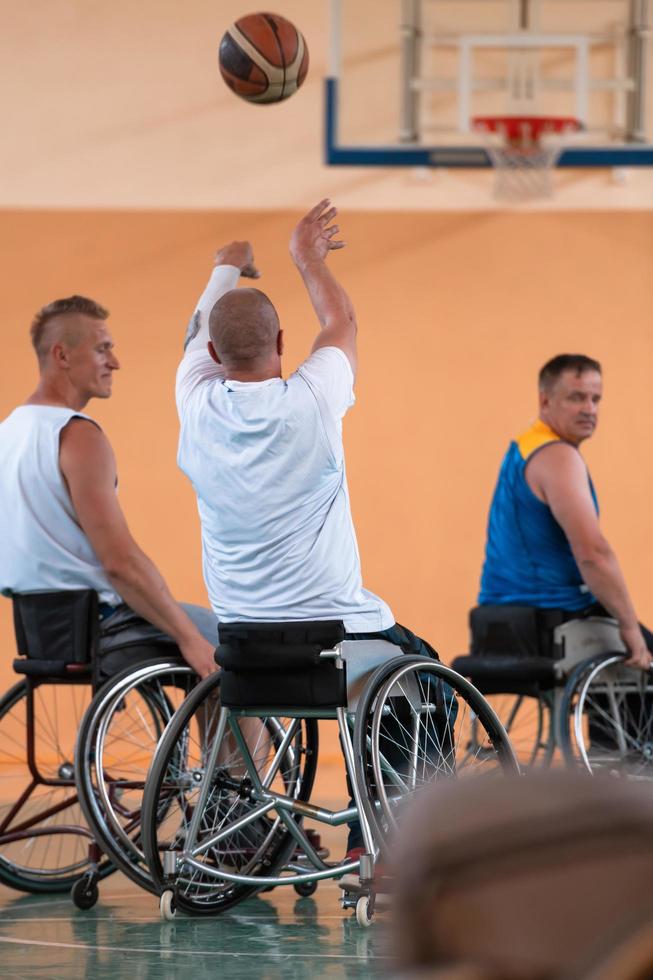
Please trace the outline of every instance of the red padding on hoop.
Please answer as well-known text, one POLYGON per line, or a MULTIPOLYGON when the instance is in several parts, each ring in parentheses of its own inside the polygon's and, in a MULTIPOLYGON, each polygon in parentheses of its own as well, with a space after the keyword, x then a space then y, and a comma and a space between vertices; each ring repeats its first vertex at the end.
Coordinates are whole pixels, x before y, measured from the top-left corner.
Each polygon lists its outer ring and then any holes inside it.
POLYGON ((554 133, 575 132, 583 129, 583 125, 579 120, 572 117, 536 116, 507 116, 477 116, 472 119, 472 125, 474 129, 485 130, 505 135, 506 139, 510 141, 522 138, 526 135, 536 141, 544 133, 554 133))

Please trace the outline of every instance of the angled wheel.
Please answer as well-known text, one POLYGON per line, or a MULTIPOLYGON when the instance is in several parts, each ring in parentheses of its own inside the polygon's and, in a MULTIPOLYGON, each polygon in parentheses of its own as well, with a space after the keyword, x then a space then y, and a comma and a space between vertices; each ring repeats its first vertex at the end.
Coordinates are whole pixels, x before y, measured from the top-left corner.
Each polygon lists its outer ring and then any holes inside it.
MULTIPOLYGON (((519 693, 485 694, 486 699, 504 727, 521 768, 546 767, 551 764, 555 748, 555 735, 553 723, 552 696, 549 691, 536 694, 519 693)), ((473 734, 470 750, 475 752, 477 740, 473 734)))
POLYGON ((477 775, 495 773, 499 775, 518 773, 519 767, 505 730, 487 701, 465 678, 438 662, 418 657, 401 656, 381 666, 370 679, 359 703, 354 730, 356 777, 362 792, 364 810, 378 844, 388 858, 388 837, 396 832, 403 805, 426 784, 442 779, 471 778, 477 775))
POLYGON ((624 654, 604 654, 581 663, 570 675, 562 696, 559 715, 559 742, 566 764, 579 767, 590 773, 606 772, 624 778, 653 779, 653 677, 651 673, 623 666, 624 654))
MULTIPOLYGON (((254 879, 272 875, 286 865, 296 844, 273 809, 266 811, 256 799, 255 783, 234 729, 227 725, 227 714, 219 704, 219 675, 214 675, 197 686, 174 716, 161 739, 149 773, 143 801, 143 849, 158 893, 173 888, 178 909, 197 914, 214 914, 232 906, 260 889, 254 879), (164 852, 173 851, 177 855, 174 882, 164 872, 164 852), (230 876, 226 879, 218 877, 217 871, 230 876)), ((298 800, 307 800, 311 790, 317 758, 317 723, 313 720, 272 717, 261 718, 239 718, 239 726, 252 758, 256 777, 269 789, 298 800)))
MULTIPOLYGON (((81 717, 91 698, 90 684, 58 683, 42 683, 31 688, 27 681, 21 681, 8 691, 0 701, 0 882, 25 892, 44 893, 67 892, 90 867, 89 850, 93 838, 79 804, 74 779, 74 743, 81 717)), ((106 858, 97 869, 100 878, 114 870, 106 858)))
POLYGON ((128 877, 147 890, 155 891, 141 846, 141 808, 146 775, 160 737, 174 712, 197 682, 197 676, 181 659, 172 657, 135 667, 130 667, 105 684, 94 698, 83 718, 77 742, 75 768, 80 803, 94 835, 104 850, 128 877))

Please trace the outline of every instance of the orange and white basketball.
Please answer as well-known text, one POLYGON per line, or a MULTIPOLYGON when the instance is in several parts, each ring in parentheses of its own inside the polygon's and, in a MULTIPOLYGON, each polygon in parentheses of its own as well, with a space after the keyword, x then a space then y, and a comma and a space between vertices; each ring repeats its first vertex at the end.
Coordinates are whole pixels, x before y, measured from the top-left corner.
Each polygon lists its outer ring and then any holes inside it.
POLYGON ((267 13, 255 13, 238 19, 225 33, 220 43, 219 54, 220 71, 227 85, 241 98, 254 103, 269 103, 283 101, 296 92, 306 77, 309 61, 308 50, 303 36, 291 22, 279 15, 267 13))

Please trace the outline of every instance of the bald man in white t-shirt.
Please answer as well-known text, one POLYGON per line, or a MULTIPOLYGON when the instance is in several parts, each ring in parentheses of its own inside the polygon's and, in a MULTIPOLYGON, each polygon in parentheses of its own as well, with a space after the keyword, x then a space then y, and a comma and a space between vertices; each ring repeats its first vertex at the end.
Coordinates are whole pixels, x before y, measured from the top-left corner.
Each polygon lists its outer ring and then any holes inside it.
MULTIPOLYGON (((214 270, 192 318, 177 378, 176 397, 181 426, 178 463, 194 485, 201 520, 204 576, 211 604, 220 622, 248 622, 342 620, 349 638, 383 638, 409 652, 437 656, 429 645, 396 623, 387 603, 363 587, 357 543, 350 509, 342 437, 342 419, 354 401, 353 387, 357 365, 355 314, 349 297, 325 264, 329 252, 345 245, 337 240, 336 209, 324 199, 299 222, 291 237, 290 250, 321 326, 308 358, 285 380, 282 375, 283 334, 272 302, 256 288, 236 288, 240 277, 259 278, 249 242, 232 242, 217 253, 214 270)), ((355 827, 348 843, 350 858, 362 843, 355 827)))

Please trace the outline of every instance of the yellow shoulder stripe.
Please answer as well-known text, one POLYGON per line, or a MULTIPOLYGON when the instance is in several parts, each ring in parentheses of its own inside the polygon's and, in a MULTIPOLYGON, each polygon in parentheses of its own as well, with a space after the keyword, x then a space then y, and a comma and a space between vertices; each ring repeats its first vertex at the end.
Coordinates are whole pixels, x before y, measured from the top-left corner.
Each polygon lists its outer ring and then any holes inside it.
POLYGON ((521 435, 516 440, 520 454, 524 460, 528 459, 536 450, 551 442, 560 441, 560 437, 547 425, 538 419, 528 430, 521 435))

